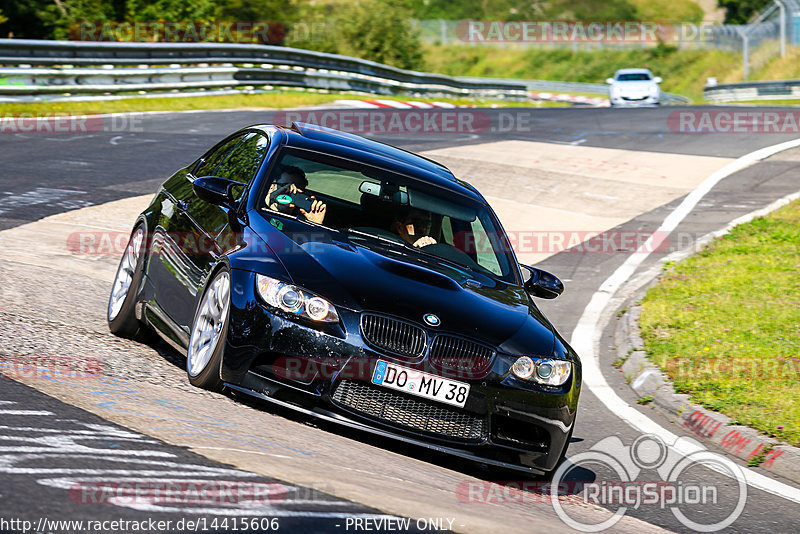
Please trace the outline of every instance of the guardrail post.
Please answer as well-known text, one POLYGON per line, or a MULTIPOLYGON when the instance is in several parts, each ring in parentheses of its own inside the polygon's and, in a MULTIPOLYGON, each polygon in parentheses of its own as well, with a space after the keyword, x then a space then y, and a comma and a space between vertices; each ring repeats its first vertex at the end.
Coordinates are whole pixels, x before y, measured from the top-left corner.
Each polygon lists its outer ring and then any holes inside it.
POLYGON ((742 30, 738 27, 736 27, 736 30, 739 34, 742 40, 743 44, 743 59, 744 75, 743 77, 745 81, 749 79, 749 37, 746 30, 742 30))
POLYGON ((781 0, 773 0, 778 6, 780 10, 780 49, 781 57, 786 57, 786 26, 787 22, 786 17, 786 7, 781 0))

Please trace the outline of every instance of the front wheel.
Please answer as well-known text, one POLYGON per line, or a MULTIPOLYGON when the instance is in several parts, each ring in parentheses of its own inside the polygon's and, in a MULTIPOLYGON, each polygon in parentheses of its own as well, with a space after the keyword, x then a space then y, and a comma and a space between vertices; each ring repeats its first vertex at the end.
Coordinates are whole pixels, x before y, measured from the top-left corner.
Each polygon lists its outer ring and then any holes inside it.
POLYGON ((144 273, 144 267, 146 243, 144 226, 140 224, 134 229, 119 265, 112 288, 107 308, 107 319, 110 331, 117 336, 133 338, 141 334, 145 326, 135 317, 135 309, 136 301, 144 273))
POLYGON ((223 269, 216 273, 206 288, 201 299, 193 322, 187 355, 187 372, 190 383, 197 387, 214 391, 220 391, 223 385, 220 375, 220 370, 225 344, 230 312, 230 274, 227 270, 223 269))

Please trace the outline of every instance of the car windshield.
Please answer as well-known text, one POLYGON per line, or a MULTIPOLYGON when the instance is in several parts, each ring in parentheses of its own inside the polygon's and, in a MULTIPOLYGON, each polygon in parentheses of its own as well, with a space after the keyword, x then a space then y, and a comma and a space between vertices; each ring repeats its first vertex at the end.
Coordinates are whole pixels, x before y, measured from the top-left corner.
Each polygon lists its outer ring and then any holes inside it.
POLYGON ((402 175, 350 161, 335 159, 313 152, 287 148, 282 150, 270 171, 259 208, 271 217, 278 213, 347 233, 350 240, 372 249, 400 249, 439 259, 452 266, 513 283, 517 281, 516 264, 507 239, 495 217, 486 206, 469 200, 455 201, 452 193, 427 187, 402 175))
POLYGON ((651 76, 646 73, 627 73, 623 74, 619 74, 617 77, 617 81, 647 81, 651 80, 651 76))

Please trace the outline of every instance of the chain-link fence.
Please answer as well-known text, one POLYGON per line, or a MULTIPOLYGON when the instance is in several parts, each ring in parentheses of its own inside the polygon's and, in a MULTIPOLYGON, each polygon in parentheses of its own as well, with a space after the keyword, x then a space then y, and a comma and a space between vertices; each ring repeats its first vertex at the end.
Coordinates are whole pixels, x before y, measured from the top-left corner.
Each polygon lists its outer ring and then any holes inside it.
POLYGON ((743 57, 744 76, 747 80, 751 68, 758 67, 777 54, 785 57, 787 45, 800 46, 800 0, 771 0, 745 25, 735 25, 658 21, 537 21, 421 20, 415 21, 424 42, 439 44, 459 44, 467 46, 489 46, 497 48, 531 48, 584 50, 611 49, 621 50, 654 47, 660 44, 674 46, 680 49, 723 50, 741 53, 743 57))

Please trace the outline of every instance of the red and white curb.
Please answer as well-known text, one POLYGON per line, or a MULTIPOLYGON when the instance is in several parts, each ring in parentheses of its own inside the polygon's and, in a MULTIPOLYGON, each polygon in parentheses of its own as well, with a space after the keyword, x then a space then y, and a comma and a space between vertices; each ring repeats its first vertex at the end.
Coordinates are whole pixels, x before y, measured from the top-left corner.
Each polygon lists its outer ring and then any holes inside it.
POLYGON ((334 103, 356 108, 369 109, 428 109, 441 108, 450 109, 455 108, 476 107, 472 105, 456 105, 451 103, 441 102, 402 101, 377 99, 375 100, 338 100, 334 103))
POLYGON ((605 107, 610 105, 609 100, 601 97, 590 97, 582 95, 575 95, 559 93, 539 92, 530 92, 529 97, 534 100, 565 102, 590 105, 597 107, 605 107))
MULTIPOLYGON (((379 99, 371 100, 337 100, 334 104, 363 109, 433 109, 472 108, 476 105, 456 105, 451 103, 439 102, 403 101, 379 99)), ((556 93, 540 92, 530 92, 529 97, 533 100, 562 102, 587 105, 597 107, 606 107, 610 105, 607 98, 556 93)), ((487 107, 498 107, 496 104, 487 107)))

